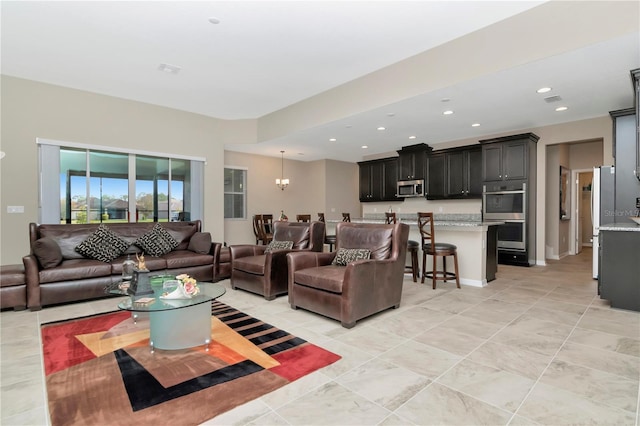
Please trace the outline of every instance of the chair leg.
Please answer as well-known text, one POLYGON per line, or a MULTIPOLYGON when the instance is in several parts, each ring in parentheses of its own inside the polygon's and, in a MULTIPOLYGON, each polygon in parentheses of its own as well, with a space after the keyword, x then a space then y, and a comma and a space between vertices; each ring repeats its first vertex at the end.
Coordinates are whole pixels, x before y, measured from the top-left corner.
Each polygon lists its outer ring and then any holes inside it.
POLYGON ((437 255, 435 254, 433 254, 433 264, 432 283, 432 288, 435 289, 436 289, 437 274, 436 268, 437 264, 437 255))
POLYGON ((426 259, 427 255, 426 251, 423 250, 422 272, 421 284, 424 284, 425 280, 426 272, 426 259))
POLYGON ((453 256, 454 258, 454 263, 456 279, 457 289, 461 288, 460 285, 458 267, 457 252, 454 252, 453 256))
POLYGON ((447 280, 447 275, 446 260, 447 256, 442 256, 443 260, 443 273, 444 281, 446 284, 447 280))
POLYGON ((414 284, 415 283, 417 283, 417 278, 419 267, 418 259, 417 250, 413 250, 411 254, 412 275, 414 284))

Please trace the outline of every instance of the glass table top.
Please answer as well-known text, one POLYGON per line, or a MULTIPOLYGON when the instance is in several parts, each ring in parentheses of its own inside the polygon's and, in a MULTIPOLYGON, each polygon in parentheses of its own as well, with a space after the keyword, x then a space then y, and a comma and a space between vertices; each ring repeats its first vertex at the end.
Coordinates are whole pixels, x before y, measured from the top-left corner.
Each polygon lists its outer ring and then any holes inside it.
POLYGON ((128 295, 126 292, 116 288, 109 291, 110 294, 117 295, 124 295, 131 296, 118 304, 118 308, 123 310, 135 312, 153 312, 177 309, 183 308, 209 302, 225 294, 226 288, 216 283, 208 283, 198 282, 200 293, 188 299, 162 299, 159 292, 147 295, 128 295))

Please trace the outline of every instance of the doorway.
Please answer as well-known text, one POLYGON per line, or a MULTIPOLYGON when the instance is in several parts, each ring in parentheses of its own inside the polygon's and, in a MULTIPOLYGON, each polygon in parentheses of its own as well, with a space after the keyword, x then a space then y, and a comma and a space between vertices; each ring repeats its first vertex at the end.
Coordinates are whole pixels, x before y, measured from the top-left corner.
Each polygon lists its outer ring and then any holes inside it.
POLYGON ((571 254, 579 254, 583 247, 591 247, 593 231, 592 222, 592 208, 591 193, 593 178, 593 169, 577 169, 572 171, 573 194, 572 201, 572 208, 574 213, 571 220, 570 232, 572 243, 572 247, 570 248, 571 254))

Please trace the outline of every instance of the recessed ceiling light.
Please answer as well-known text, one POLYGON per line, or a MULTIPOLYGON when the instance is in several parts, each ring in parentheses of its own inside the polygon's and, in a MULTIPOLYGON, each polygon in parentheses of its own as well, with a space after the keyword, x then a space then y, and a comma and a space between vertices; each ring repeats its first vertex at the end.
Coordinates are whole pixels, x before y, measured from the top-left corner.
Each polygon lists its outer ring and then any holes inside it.
POLYGON ((163 63, 162 63, 158 66, 158 70, 166 73, 173 74, 178 74, 178 73, 181 69, 181 67, 169 64, 163 63))
POLYGON ((414 135, 410 136, 409 135, 409 139, 416 139, 416 136, 412 136, 414 135))
POLYGON ((348 124, 350 125, 345 125, 345 128, 352 128, 352 125, 348 124))
POLYGON ((366 145, 362 145, 361 147, 362 149, 366 149, 369 147, 366 145))
POLYGON ((470 126, 475 127, 479 127, 480 125, 480 123, 474 123, 470 126))
POLYGON ((386 130, 386 128, 382 126, 381 126, 376 129, 380 131, 386 130))
POLYGON ((219 19, 215 17, 211 17, 207 19, 209 20, 208 21, 212 24, 216 25, 220 23, 220 19, 219 19))
POLYGON ((546 93, 552 90, 552 88, 550 87, 543 87, 539 89, 535 92, 540 93, 546 93))
POLYGON ((441 102, 448 102, 451 100, 448 98, 443 98, 442 97, 441 102))
POLYGON ((394 117, 395 115, 395 113, 391 112, 392 113, 387 113, 387 116, 390 117, 394 117))
POLYGON ((454 113, 452 110, 447 110, 443 112, 443 115, 450 115, 454 113))
POLYGON ((330 138, 329 140, 330 142, 334 142, 338 140, 335 138, 330 138))
POLYGON ((558 112, 565 111, 569 108, 565 106, 560 106, 562 107, 558 107, 554 110, 558 112))

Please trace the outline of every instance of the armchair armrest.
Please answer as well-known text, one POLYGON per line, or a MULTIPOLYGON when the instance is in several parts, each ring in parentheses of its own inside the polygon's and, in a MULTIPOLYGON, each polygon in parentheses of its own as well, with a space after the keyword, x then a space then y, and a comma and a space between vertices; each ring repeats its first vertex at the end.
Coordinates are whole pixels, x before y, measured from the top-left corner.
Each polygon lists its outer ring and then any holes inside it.
POLYGON ((264 254, 265 250, 266 250, 267 246, 263 245, 230 245, 231 263, 235 259, 251 256, 256 256, 264 254))
POLYGON ((27 305, 31 311, 41 310, 40 290, 39 273, 39 265, 35 256, 31 254, 23 257, 23 263, 25 270, 25 277, 27 289, 27 305))

